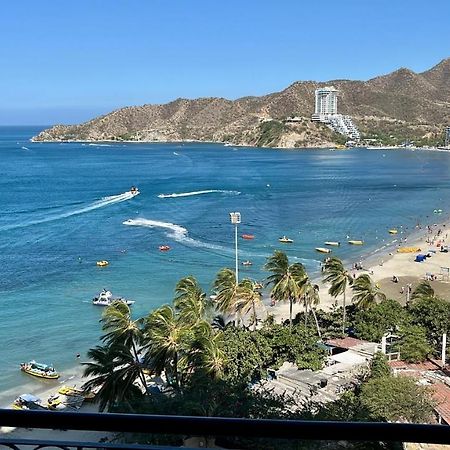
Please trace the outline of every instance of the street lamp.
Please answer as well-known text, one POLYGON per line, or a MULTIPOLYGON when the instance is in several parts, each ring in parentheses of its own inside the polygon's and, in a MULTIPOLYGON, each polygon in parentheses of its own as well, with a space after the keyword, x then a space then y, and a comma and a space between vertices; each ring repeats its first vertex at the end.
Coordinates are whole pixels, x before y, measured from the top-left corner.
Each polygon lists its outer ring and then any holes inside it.
POLYGON ((238 272, 239 267, 238 264, 238 226, 241 222, 241 216, 240 212, 231 212, 232 213, 229 213, 231 222, 235 227, 235 267, 236 283, 237 285, 239 281, 238 272))

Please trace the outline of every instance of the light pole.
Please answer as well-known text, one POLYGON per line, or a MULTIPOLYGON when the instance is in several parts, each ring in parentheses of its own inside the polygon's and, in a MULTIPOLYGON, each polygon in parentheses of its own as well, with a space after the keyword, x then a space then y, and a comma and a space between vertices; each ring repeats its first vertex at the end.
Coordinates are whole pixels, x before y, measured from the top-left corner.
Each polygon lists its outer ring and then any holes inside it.
POLYGON ((235 227, 235 266, 236 284, 240 283, 239 282, 238 269, 239 271, 238 258, 238 226, 241 222, 241 216, 240 212, 231 212, 230 214, 229 212, 231 222, 235 227))

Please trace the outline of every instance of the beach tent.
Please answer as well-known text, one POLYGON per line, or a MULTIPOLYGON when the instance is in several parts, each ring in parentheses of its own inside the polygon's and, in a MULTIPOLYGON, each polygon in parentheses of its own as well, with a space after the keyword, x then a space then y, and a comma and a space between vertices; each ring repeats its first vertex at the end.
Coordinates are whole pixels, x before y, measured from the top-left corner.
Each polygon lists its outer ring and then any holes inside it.
POLYGON ((426 259, 426 255, 422 254, 418 254, 417 256, 416 254, 415 262, 422 262, 426 259))

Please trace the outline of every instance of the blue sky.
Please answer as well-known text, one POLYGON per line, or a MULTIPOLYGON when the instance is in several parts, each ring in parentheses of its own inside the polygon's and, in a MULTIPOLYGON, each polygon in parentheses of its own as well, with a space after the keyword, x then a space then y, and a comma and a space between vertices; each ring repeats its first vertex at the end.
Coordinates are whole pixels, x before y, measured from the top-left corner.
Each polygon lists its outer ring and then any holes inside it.
POLYGON ((339 78, 366 79, 404 66, 419 72, 429 68, 450 55, 450 0, 343 0, 339 1, 263 0, 73 0, 3 0, 0 20, 0 124, 42 124, 79 122, 122 106, 147 103, 163 103, 179 97, 219 96, 233 98, 248 95, 259 95, 283 89, 295 80, 327 80, 339 78))

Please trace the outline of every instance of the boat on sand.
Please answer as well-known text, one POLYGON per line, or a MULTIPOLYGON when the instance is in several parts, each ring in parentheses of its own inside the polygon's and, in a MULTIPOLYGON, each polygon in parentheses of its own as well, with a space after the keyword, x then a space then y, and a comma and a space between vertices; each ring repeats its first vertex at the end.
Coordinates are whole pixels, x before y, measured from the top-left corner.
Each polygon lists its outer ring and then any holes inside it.
POLYGON ((34 395, 30 394, 22 394, 12 403, 12 408, 18 410, 39 410, 48 409, 42 404, 42 400, 38 397, 34 395))

